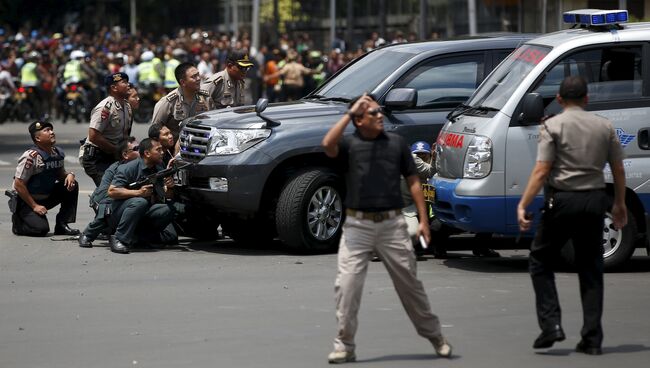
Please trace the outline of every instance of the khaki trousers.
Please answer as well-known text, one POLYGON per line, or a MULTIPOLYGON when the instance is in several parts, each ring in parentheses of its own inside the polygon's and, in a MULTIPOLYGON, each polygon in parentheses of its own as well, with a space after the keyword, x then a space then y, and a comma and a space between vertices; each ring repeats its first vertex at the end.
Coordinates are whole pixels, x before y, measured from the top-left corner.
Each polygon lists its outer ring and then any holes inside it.
POLYGON ((442 338, 439 319, 431 310, 428 299, 421 282, 416 278, 416 261, 411 241, 408 234, 406 221, 401 214, 393 218, 376 223, 371 220, 360 219, 348 216, 343 226, 343 234, 340 242, 338 256, 338 272, 335 284, 336 314, 338 325, 338 332, 334 342, 334 350, 339 351, 355 351, 354 339, 358 325, 357 317, 369 261, 374 251, 385 265, 404 308, 416 329, 418 334, 432 341, 438 341, 442 338))

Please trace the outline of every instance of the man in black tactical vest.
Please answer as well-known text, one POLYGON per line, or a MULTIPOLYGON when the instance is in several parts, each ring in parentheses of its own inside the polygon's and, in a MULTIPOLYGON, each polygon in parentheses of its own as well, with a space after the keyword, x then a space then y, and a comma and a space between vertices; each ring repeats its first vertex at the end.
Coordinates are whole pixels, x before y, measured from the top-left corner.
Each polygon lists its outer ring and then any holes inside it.
POLYGON ((78 235, 80 230, 69 228, 68 223, 75 223, 79 188, 73 172, 66 172, 64 165, 64 152, 55 146, 56 138, 52 124, 48 122, 36 121, 29 125, 28 129, 35 146, 27 150, 19 159, 14 178, 13 187, 15 193, 12 220, 12 230, 15 235, 38 236, 46 236, 50 229, 46 215, 49 209, 61 204, 59 212, 56 217, 54 235, 78 235))

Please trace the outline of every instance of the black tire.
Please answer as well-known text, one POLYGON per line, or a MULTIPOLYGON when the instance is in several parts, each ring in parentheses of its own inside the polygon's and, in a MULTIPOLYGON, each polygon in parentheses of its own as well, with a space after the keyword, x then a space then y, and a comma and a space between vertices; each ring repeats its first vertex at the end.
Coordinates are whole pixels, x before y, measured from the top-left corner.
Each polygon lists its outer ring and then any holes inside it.
MULTIPOLYGON (((611 214, 607 211, 605 219, 603 230, 604 264, 604 269, 608 271, 617 269, 624 265, 629 259, 635 250, 637 235, 637 231, 636 220, 632 213, 628 210, 627 212, 628 222, 626 226, 620 231, 615 230, 612 224, 611 214)), ((570 266, 575 266, 575 253, 571 240, 563 248, 561 253, 563 261, 570 266)))
POLYGON ((319 252, 336 249, 341 233, 344 217, 340 177, 326 169, 313 169, 298 174, 289 180, 281 192, 276 209, 276 226, 278 234, 283 243, 291 249, 297 251, 319 252))

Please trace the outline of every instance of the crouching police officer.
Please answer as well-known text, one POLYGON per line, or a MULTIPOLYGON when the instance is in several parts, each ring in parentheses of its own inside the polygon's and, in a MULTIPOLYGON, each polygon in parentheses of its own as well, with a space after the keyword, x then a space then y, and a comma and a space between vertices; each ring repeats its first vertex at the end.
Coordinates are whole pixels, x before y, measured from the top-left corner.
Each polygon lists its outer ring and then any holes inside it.
POLYGON ((98 238, 101 233, 105 234, 110 233, 110 228, 108 221, 112 200, 108 195, 108 189, 116 173, 118 166, 133 160, 139 157, 139 151, 138 143, 135 137, 129 137, 128 142, 121 143, 118 147, 120 154, 121 160, 112 164, 104 173, 101 184, 94 190, 90 197, 90 205, 95 212, 95 218, 86 227, 79 238, 78 242, 80 247, 90 248, 94 240, 98 238))
POLYGON ((64 152, 55 146, 56 138, 52 124, 48 122, 37 121, 30 124, 28 129, 35 146, 26 151, 19 159, 14 178, 13 187, 17 195, 13 198, 16 204, 12 209, 14 213, 12 217, 12 230, 15 235, 38 236, 45 236, 50 230, 46 215, 49 209, 61 204, 59 212, 56 217, 55 235, 79 235, 79 230, 70 228, 67 224, 75 222, 79 188, 73 172, 66 172, 64 166, 64 152))
POLYGON ((135 189, 129 189, 129 184, 137 182, 164 169, 162 165, 163 150, 160 143, 147 137, 139 145, 140 158, 119 166, 112 182, 108 190, 108 195, 112 199, 110 223, 116 227, 115 235, 111 236, 110 246, 112 251, 118 253, 128 253, 131 247, 140 242, 160 242, 170 244, 177 242, 177 236, 172 224, 174 213, 173 205, 166 203, 166 199, 173 197, 173 181, 171 177, 157 179, 151 184, 147 184, 135 189))

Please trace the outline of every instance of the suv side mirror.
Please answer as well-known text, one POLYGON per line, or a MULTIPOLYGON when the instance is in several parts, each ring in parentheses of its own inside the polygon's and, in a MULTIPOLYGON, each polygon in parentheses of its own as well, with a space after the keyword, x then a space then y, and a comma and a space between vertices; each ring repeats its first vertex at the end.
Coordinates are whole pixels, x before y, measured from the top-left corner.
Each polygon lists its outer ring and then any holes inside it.
POLYGON ((264 98, 259 98, 257 102, 256 101, 255 109, 256 115, 266 122, 266 127, 268 128, 278 126, 281 124, 277 121, 263 115, 262 114, 263 110, 264 112, 268 105, 268 100, 264 98))
POLYGON ((255 106, 255 111, 258 115, 264 111, 267 108, 268 104, 268 99, 264 98, 259 98, 255 106))
POLYGON ((417 102, 417 90, 410 88, 397 88, 390 90, 384 101, 384 106, 388 108, 403 109, 411 108, 415 106, 417 102))
POLYGON ((523 125, 531 125, 538 124, 544 116, 544 107, 543 100, 542 96, 538 93, 529 93, 524 96, 523 103, 522 112, 519 117, 519 122, 523 125))

